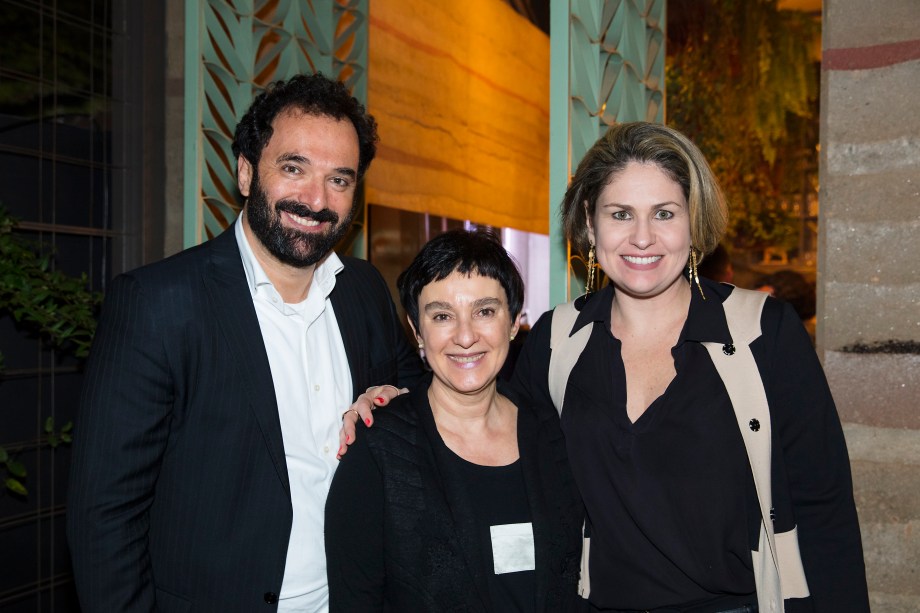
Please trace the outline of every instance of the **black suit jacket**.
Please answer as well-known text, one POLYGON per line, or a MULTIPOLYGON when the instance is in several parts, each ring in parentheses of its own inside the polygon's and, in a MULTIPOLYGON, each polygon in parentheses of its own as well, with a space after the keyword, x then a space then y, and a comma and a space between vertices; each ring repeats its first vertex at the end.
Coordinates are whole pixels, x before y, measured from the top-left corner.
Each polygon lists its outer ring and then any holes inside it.
MULTIPOLYGON (((68 514, 68 530, 79 597, 85 613, 121 611, 273 611, 281 586, 292 519, 292 510, 280 422, 269 364, 233 228, 212 240, 167 259, 116 278, 109 289, 90 356, 76 425, 68 514)), ((342 334, 356 396, 374 384, 412 385, 421 372, 420 362, 408 345, 384 281, 369 263, 347 257, 330 296, 342 334)))
MULTIPOLYGON (((428 402, 426 382, 416 390, 393 401, 390 406, 376 415, 374 427, 361 429, 334 477, 326 508, 326 543, 331 613, 398 612, 493 612, 488 586, 488 574, 492 572, 491 552, 483 551, 475 528, 475 502, 463 488, 466 480, 457 473, 457 463, 446 456, 451 453, 442 443, 428 402)), ((548 613, 583 610, 587 603, 577 595, 584 511, 570 472, 558 418, 554 411, 538 416, 532 408, 518 403, 518 444, 532 521, 536 562, 536 611, 548 613)), ((502 393, 515 399, 508 389, 501 388, 502 393)))

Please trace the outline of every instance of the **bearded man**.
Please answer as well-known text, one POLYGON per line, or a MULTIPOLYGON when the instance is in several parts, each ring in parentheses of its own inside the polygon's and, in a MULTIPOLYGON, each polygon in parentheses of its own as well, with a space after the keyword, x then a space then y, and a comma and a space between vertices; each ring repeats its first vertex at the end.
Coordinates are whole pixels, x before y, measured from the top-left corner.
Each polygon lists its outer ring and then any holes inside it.
POLYGON ((337 462, 341 416, 362 391, 381 384, 411 385, 422 374, 421 364, 406 340, 384 280, 370 264, 333 253, 354 217, 356 188, 376 153, 376 122, 342 84, 317 74, 274 83, 256 98, 237 127, 232 150, 238 161, 238 188, 247 201, 233 227, 211 240, 167 259, 117 277, 109 288, 87 367, 74 442, 67 529, 83 613, 122 611, 324 611, 328 607, 323 522, 325 500, 337 462))

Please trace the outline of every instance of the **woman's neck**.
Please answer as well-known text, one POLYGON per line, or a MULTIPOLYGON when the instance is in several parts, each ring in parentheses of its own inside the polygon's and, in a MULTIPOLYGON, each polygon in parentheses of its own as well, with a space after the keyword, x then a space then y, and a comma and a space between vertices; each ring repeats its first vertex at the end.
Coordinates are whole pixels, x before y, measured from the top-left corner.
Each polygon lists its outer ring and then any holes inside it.
POLYGON ((436 421, 442 420, 446 422, 471 426, 475 424, 487 424, 496 418, 501 411, 499 404, 496 381, 494 381, 484 388, 470 394, 459 392, 451 388, 434 378, 428 392, 429 401, 436 421))
POLYGON ((460 457, 472 463, 489 466, 502 466, 512 463, 519 457, 516 438, 517 420, 517 410, 513 403, 499 395, 494 381, 486 388, 473 394, 465 394, 452 390, 435 379, 428 391, 429 402, 437 429, 447 447, 460 457))
POLYGON ((688 313, 691 296, 691 286, 685 279, 681 278, 661 294, 650 297, 636 297, 620 291, 615 292, 611 308, 611 326, 614 332, 632 333, 637 332, 654 335, 656 331, 673 329, 674 325, 685 321, 688 313))

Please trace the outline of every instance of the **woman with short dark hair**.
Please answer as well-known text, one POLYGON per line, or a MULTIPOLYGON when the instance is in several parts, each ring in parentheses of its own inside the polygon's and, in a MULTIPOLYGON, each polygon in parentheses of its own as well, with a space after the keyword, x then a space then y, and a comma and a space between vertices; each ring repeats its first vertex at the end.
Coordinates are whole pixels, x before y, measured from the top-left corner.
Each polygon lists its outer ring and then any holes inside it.
POLYGON ((458 230, 442 234, 426 244, 397 282, 408 320, 432 371, 420 387, 393 399, 386 410, 376 412, 373 429, 362 428, 337 470, 326 505, 326 545, 331 611, 431 611, 561 612, 584 605, 576 595, 583 511, 568 468, 556 414, 538 414, 496 379, 518 327, 523 300, 523 280, 502 245, 491 234, 458 230))

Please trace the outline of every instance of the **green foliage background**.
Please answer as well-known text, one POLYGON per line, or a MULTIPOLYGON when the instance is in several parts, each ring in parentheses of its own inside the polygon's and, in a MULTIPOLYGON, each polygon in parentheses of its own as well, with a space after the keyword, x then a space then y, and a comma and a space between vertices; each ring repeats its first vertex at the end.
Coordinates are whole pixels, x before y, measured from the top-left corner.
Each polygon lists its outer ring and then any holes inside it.
MULTIPOLYGON (((76 279, 53 269, 51 255, 41 255, 41 245, 13 233, 16 220, 0 204, 0 316, 10 315, 19 329, 38 335, 51 347, 80 358, 87 356, 96 324, 95 315, 102 298, 101 294, 89 291, 85 274, 76 279)), ((25 485, 26 469, 4 446, 0 445, 0 467, 5 468, 7 475, 3 482, 7 490, 21 496, 27 495, 28 491, 25 485)), ((70 441, 71 422, 56 431, 53 417, 45 420, 43 442, 53 447, 70 441)), ((4 368, 2 352, 0 354, 0 376, 4 368)))
MULTIPOLYGON (((88 281, 85 274, 76 279, 52 268, 52 255, 40 255, 39 245, 13 233, 15 221, 0 204, 0 315, 10 314, 19 327, 39 335, 52 347, 73 353, 79 359, 87 356, 95 327, 95 310, 101 302, 101 295, 88 290, 88 281)), ((3 356, 0 352, 0 370, 3 366, 3 356)))
POLYGON ((776 0, 668 0, 669 13, 666 67, 668 123, 691 137, 707 157, 728 198, 732 210, 728 240, 738 249, 757 249, 768 245, 792 249, 798 242, 798 221, 781 205, 792 195, 801 195, 803 184, 816 183, 817 109, 820 69, 816 52, 820 47, 820 20, 800 11, 779 11, 776 0))

